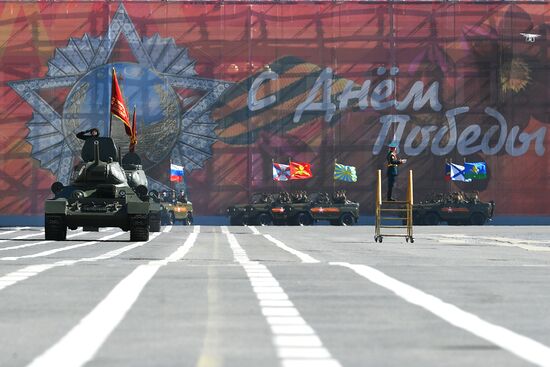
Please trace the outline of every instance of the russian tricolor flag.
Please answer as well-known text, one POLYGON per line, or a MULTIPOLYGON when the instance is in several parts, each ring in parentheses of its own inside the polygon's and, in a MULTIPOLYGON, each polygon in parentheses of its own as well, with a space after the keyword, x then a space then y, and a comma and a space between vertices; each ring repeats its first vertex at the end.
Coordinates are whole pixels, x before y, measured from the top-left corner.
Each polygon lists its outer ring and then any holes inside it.
POLYGON ((184 170, 183 166, 172 164, 170 166, 170 181, 175 182, 182 182, 184 173, 184 170))

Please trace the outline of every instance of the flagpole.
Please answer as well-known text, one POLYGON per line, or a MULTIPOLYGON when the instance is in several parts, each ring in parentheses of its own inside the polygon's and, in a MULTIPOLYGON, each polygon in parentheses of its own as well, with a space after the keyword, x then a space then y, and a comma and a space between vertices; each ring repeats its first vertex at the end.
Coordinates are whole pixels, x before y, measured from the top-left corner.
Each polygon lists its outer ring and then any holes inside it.
POLYGON ((112 134, 112 110, 111 101, 112 97, 113 79, 115 74, 115 69, 113 66, 112 71, 113 73, 111 79, 111 86, 110 90, 109 95, 110 96, 108 101, 109 111, 109 133, 108 137, 110 138, 112 134))
POLYGON ((335 186, 336 180, 334 176, 334 174, 336 167, 337 162, 337 158, 335 158, 334 161, 334 168, 332 177, 333 185, 333 198, 335 194, 335 186))
POLYGON ((276 189, 275 180, 273 176, 274 164, 274 160, 272 157, 272 165, 271 169, 272 173, 271 178, 272 182, 272 186, 273 194, 275 194, 276 189))
POLYGON ((292 179, 292 174, 291 161, 291 157, 288 158, 289 165, 290 177, 289 176, 290 185, 289 183, 290 188, 290 192, 292 192, 293 188, 292 179))

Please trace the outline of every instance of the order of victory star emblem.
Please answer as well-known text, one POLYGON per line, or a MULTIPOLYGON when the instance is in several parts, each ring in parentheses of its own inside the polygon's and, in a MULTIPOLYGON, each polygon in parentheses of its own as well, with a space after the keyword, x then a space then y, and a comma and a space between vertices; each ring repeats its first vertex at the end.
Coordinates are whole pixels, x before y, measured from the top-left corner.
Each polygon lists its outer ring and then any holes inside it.
MULTIPOLYGON (((187 49, 178 47, 172 38, 163 38, 156 34, 151 37, 140 38, 122 3, 114 15, 105 35, 94 38, 86 34, 81 39, 71 38, 66 47, 56 49, 54 56, 48 63, 48 72, 44 78, 9 82, 10 86, 33 108, 33 117, 27 124, 29 131, 27 140, 32 146, 32 157, 40 161, 41 167, 51 170, 64 185, 69 182, 74 162, 79 156, 83 141, 76 139, 75 132, 97 127, 103 137, 109 135, 109 120, 110 70, 114 67, 120 77, 124 96, 131 113, 134 104, 137 109, 137 128, 139 141, 136 152, 141 156, 146 173, 168 158, 172 163, 184 166, 187 171, 201 168, 211 156, 211 145, 218 139, 214 131, 216 125, 210 115, 210 109, 226 89, 230 87, 230 82, 197 77, 193 60, 189 57, 187 49), (40 96, 39 91, 53 88, 71 88, 60 113, 40 96), (125 37, 135 60, 126 62, 108 62, 121 34, 125 37), (183 98, 177 93, 178 88, 200 92, 202 96, 183 98)), ((112 136, 123 154, 128 150, 128 139, 121 124, 113 121, 112 136)), ((148 176, 151 188, 161 190, 169 188, 148 176)))

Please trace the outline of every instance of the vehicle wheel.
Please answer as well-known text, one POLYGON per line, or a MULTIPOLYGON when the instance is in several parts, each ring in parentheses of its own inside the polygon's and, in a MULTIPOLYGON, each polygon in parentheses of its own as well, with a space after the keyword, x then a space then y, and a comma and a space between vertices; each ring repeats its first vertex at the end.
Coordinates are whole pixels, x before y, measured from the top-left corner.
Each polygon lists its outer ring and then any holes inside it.
POLYGON ((473 225, 481 225, 485 224, 486 220, 486 218, 482 213, 476 212, 477 213, 473 213, 470 219, 470 223, 473 225))
POLYGON ((296 224, 300 226, 308 226, 313 224, 313 219, 309 213, 304 212, 300 212, 296 217, 296 224))
POLYGON ((423 225, 425 224, 424 217, 422 215, 418 214, 413 216, 413 224, 416 225, 423 225))
POLYGON ((286 225, 286 221, 284 220, 282 220, 274 219, 273 222, 274 225, 279 226, 286 225))
POLYGON ((240 226, 244 225, 244 223, 242 219, 233 217, 230 217, 230 225, 235 226, 240 226))
POLYGON ((149 227, 150 232, 160 232, 161 228, 161 223, 160 218, 150 218, 149 227))
POLYGON ((258 225, 262 226, 266 226, 271 224, 272 221, 270 216, 269 215, 265 213, 262 213, 258 216, 257 221, 258 225))
POLYGON ((176 220, 175 216, 173 212, 169 212, 171 213, 169 214, 170 218, 169 220, 171 225, 175 225, 176 224, 176 220))
POLYGON ((344 213, 340 216, 339 220, 339 224, 343 226, 352 226, 354 223, 354 218, 352 214, 350 213, 344 213))
POLYGON ((130 241, 149 241, 149 224, 148 219, 146 215, 135 215, 130 218, 130 241))
POLYGON ((187 220, 187 225, 193 225, 193 221, 194 221, 192 213, 188 213, 187 220))
POLYGON ((428 213, 427 213, 424 219, 425 224, 430 225, 438 225, 440 220, 439 216, 436 213, 430 212, 428 213))
POLYGON ((65 223, 65 219, 63 215, 45 215, 45 239, 50 240, 61 241, 66 240, 67 228, 65 223))
MULTIPOLYGON (((331 220, 329 221, 331 225, 335 226, 340 225, 339 222, 339 220, 331 220)), ((375 239, 376 241, 376 236, 375 239)))

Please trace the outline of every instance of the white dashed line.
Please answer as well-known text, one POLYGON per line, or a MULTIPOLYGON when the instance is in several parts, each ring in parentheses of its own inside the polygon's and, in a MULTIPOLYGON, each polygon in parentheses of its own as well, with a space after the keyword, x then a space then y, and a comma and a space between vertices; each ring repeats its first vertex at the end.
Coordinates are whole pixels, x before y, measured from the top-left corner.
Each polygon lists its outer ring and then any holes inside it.
POLYGON ((194 244, 198 236, 200 227, 195 226, 194 231, 190 234, 185 243, 169 256, 163 260, 156 260, 139 266, 118 284, 113 289, 101 302, 58 342, 29 364, 29 367, 71 366, 73 367, 82 366, 91 360, 112 332, 123 319, 137 299, 144 288, 161 267, 173 262, 181 260, 188 252, 194 244))
POLYGON ((262 235, 268 240, 283 250, 288 252, 296 256, 304 263, 319 263, 319 260, 317 260, 311 256, 300 251, 294 249, 286 245, 282 242, 267 234, 262 235))
MULTIPOLYGON (((340 363, 332 357, 330 353, 324 346, 312 327, 307 324, 277 281, 265 265, 255 261, 250 261, 245 251, 239 244, 235 236, 229 232, 227 226, 222 226, 221 230, 227 237, 234 255, 234 259, 245 269, 254 292, 259 300, 261 311, 270 327, 273 335, 273 341, 279 358, 283 367, 341 367, 340 363)), ((306 261, 301 256, 302 262, 311 262, 312 258, 306 261)), ((309 255, 303 254, 306 260, 309 255)))
POLYGON ((166 225, 168 226, 164 226, 162 230, 162 232, 167 233, 171 231, 172 229, 172 225, 166 225))
POLYGON ((471 313, 464 311, 457 307, 411 286, 386 275, 380 271, 365 265, 359 265, 342 262, 333 262, 329 264, 348 268, 372 282, 391 291, 408 302, 421 307, 453 325, 469 332, 498 346, 530 362, 541 366, 550 367, 550 348, 538 342, 500 326, 490 323, 471 313))

